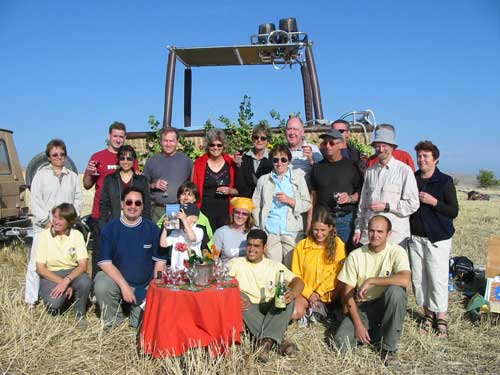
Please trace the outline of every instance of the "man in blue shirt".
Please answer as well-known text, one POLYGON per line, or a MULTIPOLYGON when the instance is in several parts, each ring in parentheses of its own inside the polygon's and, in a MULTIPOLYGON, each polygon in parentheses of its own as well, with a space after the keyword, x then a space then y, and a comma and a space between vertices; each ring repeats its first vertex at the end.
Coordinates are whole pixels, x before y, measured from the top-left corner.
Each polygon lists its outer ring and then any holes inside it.
POLYGON ((135 187, 128 187, 123 190, 122 197, 122 216, 109 222, 102 230, 100 240, 100 258, 98 264, 102 271, 98 272, 94 280, 94 291, 106 329, 110 329, 118 325, 124 320, 123 307, 130 311, 129 326, 138 327, 141 313, 140 305, 143 301, 148 286, 156 272, 164 270, 166 263, 165 257, 159 254, 159 247, 160 229, 150 220, 142 217, 144 192, 135 187))

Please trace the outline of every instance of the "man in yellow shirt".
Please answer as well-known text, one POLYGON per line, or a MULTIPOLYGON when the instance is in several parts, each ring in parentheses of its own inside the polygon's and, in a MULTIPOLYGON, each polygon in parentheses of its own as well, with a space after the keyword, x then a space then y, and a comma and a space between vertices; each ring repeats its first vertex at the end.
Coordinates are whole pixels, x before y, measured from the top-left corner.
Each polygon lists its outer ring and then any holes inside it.
POLYGON ((348 257, 338 277, 345 285, 342 294, 342 301, 347 311, 347 315, 342 322, 334 338, 336 346, 343 352, 356 345, 356 342, 371 344, 381 340, 381 357, 386 364, 393 359, 401 333, 403 323, 406 312, 407 297, 406 289, 410 281, 410 270, 408 257, 406 251, 398 245, 388 242, 392 227, 390 220, 381 215, 375 215, 370 220, 368 226, 368 234, 369 244, 355 250, 348 257))
POLYGON ((283 355, 289 355, 295 353, 296 345, 287 340, 283 340, 284 333, 294 312, 295 300, 301 293, 304 287, 303 281, 284 266, 283 264, 264 257, 268 235, 261 229, 252 229, 247 236, 246 257, 233 258, 228 263, 230 274, 238 280, 242 296, 241 301, 244 321, 246 326, 256 340, 260 349, 259 360, 266 363, 269 359, 269 351, 275 344, 279 345, 278 352, 283 355), (285 283, 289 286, 285 295, 286 309, 276 309, 274 298, 280 271, 283 271, 285 283))

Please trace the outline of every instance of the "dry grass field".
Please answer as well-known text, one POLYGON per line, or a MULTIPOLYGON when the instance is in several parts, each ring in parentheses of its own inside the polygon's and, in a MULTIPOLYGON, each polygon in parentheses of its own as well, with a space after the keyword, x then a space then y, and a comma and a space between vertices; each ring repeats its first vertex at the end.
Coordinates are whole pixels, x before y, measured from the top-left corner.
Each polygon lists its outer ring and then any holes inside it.
MULTIPOLYGON (((7 374, 237 374, 380 374, 395 373, 418 374, 485 374, 500 373, 500 326, 488 320, 473 324, 464 317, 464 298, 457 291, 450 295, 450 339, 444 342, 431 335, 421 335, 418 330, 415 311, 416 307, 411 296, 399 352, 400 366, 396 368, 385 368, 374 351, 368 347, 363 347, 346 356, 341 356, 327 345, 326 340, 328 330, 320 324, 307 328, 298 328, 296 324, 290 325, 287 335, 296 341, 300 350, 297 356, 286 358, 273 355, 271 361, 264 365, 256 362, 255 355, 251 353, 248 339, 239 347, 234 348, 230 358, 209 359, 203 350, 194 350, 182 358, 155 360, 137 354, 135 344, 136 332, 125 325, 110 333, 103 333, 100 322, 95 316, 93 308, 89 312, 90 328, 83 332, 77 331, 71 315, 56 317, 48 316, 40 304, 32 314, 25 309, 22 302, 24 275, 28 252, 27 245, 17 244, 0 250, 0 374, 7 374)), ((465 194, 460 193, 460 215, 456 222, 457 232, 454 238, 453 255, 467 255, 478 265, 484 265, 486 261, 486 243, 491 234, 500 234, 500 199, 484 202, 470 202, 465 200, 465 194)))

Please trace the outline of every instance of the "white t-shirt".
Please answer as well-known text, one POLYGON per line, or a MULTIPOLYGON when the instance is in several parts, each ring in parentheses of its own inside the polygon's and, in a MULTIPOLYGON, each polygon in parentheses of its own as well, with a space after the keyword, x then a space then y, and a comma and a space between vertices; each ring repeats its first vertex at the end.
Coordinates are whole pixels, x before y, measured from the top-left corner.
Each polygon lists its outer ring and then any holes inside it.
POLYGON ((180 251, 175 248, 179 244, 186 244, 189 249, 196 252, 197 255, 201 257, 202 256, 201 249, 201 244, 203 237, 203 230, 200 228, 198 228, 195 223, 192 228, 196 238, 194 242, 189 242, 187 235, 183 229, 173 229, 167 237, 167 246, 172 246, 171 262, 171 266, 173 267, 177 266, 178 268, 183 269, 185 265, 183 263, 185 259, 189 259, 189 251, 180 251))

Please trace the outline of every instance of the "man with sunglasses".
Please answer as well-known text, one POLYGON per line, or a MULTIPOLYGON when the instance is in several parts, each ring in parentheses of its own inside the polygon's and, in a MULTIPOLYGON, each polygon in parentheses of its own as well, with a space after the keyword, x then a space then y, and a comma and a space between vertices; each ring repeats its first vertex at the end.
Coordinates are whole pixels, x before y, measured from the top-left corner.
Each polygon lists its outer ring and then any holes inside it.
POLYGON ((343 157, 342 152, 344 145, 344 141, 343 134, 333 128, 327 132, 318 136, 323 140, 322 147, 325 156, 324 160, 314 165, 311 172, 310 178, 312 202, 312 208, 308 214, 308 228, 310 225, 313 211, 317 206, 322 206, 330 211, 335 218, 335 222, 337 234, 346 245, 347 250, 353 249, 350 242, 354 229, 354 220, 358 202, 363 183, 362 173, 354 161, 343 157))
POLYGON ((144 169, 144 175, 148 180, 151 192, 152 212, 152 221, 157 222, 162 218, 165 213, 165 204, 177 203, 177 191, 182 184, 190 179, 193 162, 181 151, 177 150, 179 134, 177 128, 169 127, 163 130, 161 137, 162 153, 155 155, 147 160, 144 169))
POLYGON ((359 165, 360 159, 360 152, 354 147, 349 143, 350 136, 351 136, 349 124, 348 122, 342 119, 339 119, 334 121, 331 125, 332 129, 336 130, 341 133, 343 138, 343 142, 341 152, 343 158, 350 160, 354 162, 359 165))
POLYGON ((101 233, 100 256, 98 264, 102 271, 98 272, 94 280, 94 292, 101 311, 105 329, 108 330, 122 323, 124 316, 122 308, 130 312, 129 326, 135 327, 139 325, 142 310, 140 306, 144 299, 147 287, 156 273, 164 270, 166 259, 159 251, 160 230, 152 221, 142 216, 144 197, 144 193, 138 188, 132 186, 124 189, 121 197, 123 214, 120 218, 115 219, 106 224, 101 233))

